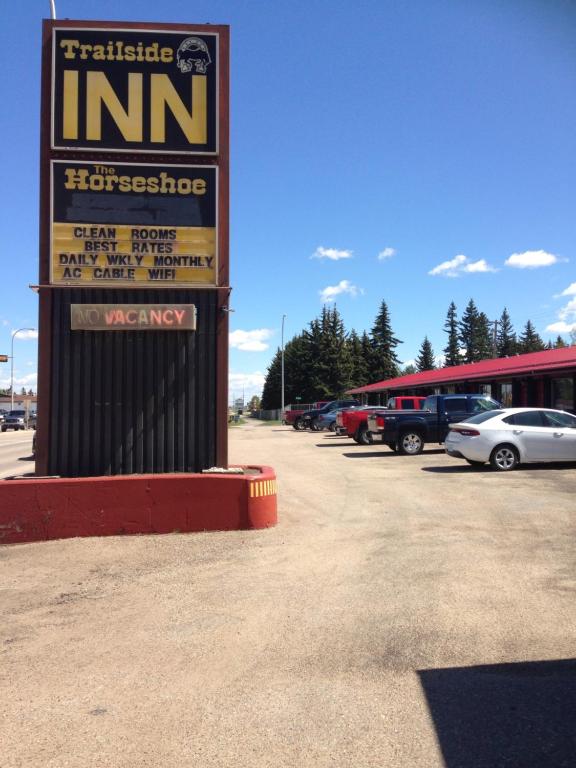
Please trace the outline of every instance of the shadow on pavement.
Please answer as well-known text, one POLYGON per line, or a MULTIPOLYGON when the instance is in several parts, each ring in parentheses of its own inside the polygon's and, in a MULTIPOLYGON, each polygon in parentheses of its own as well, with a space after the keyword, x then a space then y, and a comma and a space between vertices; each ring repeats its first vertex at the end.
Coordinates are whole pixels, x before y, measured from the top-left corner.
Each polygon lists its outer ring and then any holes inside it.
POLYGON ((350 453, 345 452, 342 455, 347 458, 393 458, 398 456, 391 451, 387 450, 379 450, 377 449, 371 452, 361 451, 350 453))
POLYGON ((435 727, 446 768, 497 768, 504 765, 513 768, 572 768, 576 763, 576 659, 557 660, 476 666, 472 667, 423 670, 418 672, 435 727))
POLYGON ((35 461, 35 457, 34 455, 30 455, 28 456, 19 458, 18 461, 35 461))
MULTIPOLYGON (((420 467, 422 471, 442 474, 447 474, 471 472, 493 472, 493 474, 507 474, 509 473, 493 471, 488 463, 480 466, 471 466, 464 462, 461 464, 457 464, 453 466, 420 467)), ((556 462, 558 463, 525 464, 521 465, 514 470, 513 473, 532 471, 561 470, 574 470, 576 466, 573 462, 556 462)))

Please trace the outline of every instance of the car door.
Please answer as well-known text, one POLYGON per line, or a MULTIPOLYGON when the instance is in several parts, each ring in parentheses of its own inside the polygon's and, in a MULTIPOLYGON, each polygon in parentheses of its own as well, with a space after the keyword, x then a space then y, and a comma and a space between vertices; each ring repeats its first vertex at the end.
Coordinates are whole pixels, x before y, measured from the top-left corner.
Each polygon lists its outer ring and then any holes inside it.
POLYGON ((547 461, 557 460, 554 450, 551 428, 545 424, 542 410, 532 409, 507 416, 502 421, 512 427, 511 431, 515 441, 521 452, 521 459, 528 462, 547 461))
POLYGON ((444 400, 444 414, 438 422, 438 442, 443 442, 449 430, 449 424, 463 421, 471 415, 468 411, 467 399, 464 397, 455 397, 444 400))
POLYGON ((550 449, 555 459, 559 461, 576 461, 576 417, 566 413, 551 411, 542 411, 543 418, 550 435, 550 449))

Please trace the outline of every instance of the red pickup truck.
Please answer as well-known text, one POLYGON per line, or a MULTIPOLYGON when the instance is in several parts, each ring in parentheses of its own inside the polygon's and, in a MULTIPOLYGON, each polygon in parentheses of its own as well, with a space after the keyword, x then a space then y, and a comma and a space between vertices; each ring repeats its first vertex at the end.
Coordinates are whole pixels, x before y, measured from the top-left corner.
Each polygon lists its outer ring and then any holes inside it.
POLYGON ((371 444, 373 439, 372 434, 368 429, 368 416, 376 411, 391 410, 410 410, 408 409, 420 410, 426 397, 418 396, 396 396, 390 398, 387 402, 386 406, 370 406, 363 408, 344 410, 338 413, 336 417, 336 428, 339 434, 345 434, 354 439, 358 444, 365 445, 371 444))

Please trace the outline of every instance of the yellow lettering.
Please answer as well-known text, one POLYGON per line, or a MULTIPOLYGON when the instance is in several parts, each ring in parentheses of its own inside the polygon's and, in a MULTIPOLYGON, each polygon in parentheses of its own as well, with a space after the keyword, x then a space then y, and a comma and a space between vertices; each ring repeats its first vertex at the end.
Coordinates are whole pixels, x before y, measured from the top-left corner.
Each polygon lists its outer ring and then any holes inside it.
POLYGON ((104 73, 100 72, 88 71, 87 76, 86 115, 86 135, 88 140, 101 141, 102 113, 101 104, 105 104, 118 128, 126 141, 142 142, 142 75, 137 73, 128 73, 128 111, 124 109, 117 96, 104 73))
POLYGON ((165 118, 166 106, 170 109, 187 139, 190 144, 205 144, 207 140, 207 91, 206 76, 191 76, 191 111, 189 112, 167 75, 163 74, 151 74, 151 143, 166 143, 165 118))
POLYGON ((64 70, 63 105, 63 139, 78 139, 78 72, 71 70, 64 70))

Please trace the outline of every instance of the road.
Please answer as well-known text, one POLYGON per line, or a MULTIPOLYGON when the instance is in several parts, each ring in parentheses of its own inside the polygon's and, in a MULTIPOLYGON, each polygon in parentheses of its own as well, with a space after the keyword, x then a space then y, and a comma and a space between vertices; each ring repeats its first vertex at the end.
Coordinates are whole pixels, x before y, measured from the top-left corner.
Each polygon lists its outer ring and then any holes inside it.
POLYGON ((230 430, 231 462, 271 464, 278 474, 280 520, 276 528, 263 531, 77 539, 0 548, 0 707, 2 768, 104 768, 466 768, 558 768, 576 765, 576 690, 575 467, 535 467, 505 474, 472 468, 436 450, 405 458, 381 447, 361 447, 337 437, 250 422, 230 430))
POLYGON ((34 460, 32 456, 32 444, 33 430, 19 431, 14 431, 10 430, 4 433, 0 432, 0 478, 4 478, 12 476, 33 473, 35 467, 34 460))

